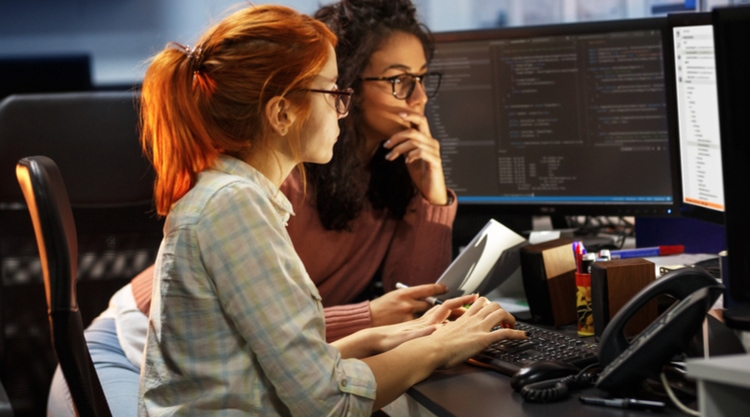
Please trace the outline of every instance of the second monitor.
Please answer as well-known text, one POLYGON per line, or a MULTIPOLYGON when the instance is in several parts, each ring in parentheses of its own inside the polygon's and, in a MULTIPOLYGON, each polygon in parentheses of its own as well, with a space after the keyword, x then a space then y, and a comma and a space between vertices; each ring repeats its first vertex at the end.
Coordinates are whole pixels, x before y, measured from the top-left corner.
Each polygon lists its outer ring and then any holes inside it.
POLYGON ((502 205, 502 211, 530 214, 568 214, 666 216, 675 214, 677 192, 673 181, 675 161, 668 132, 662 57, 662 44, 665 19, 657 18, 436 34, 436 51, 430 69, 444 74, 438 95, 429 101, 426 113, 434 136, 439 140, 448 185, 457 192, 460 203, 470 205, 502 205))
POLYGON ((671 134, 675 138, 680 157, 680 174, 676 179, 681 191, 681 215, 722 225, 724 221, 724 197, 717 85, 712 19, 710 13, 681 13, 668 16, 668 28, 665 45, 665 75, 671 134))

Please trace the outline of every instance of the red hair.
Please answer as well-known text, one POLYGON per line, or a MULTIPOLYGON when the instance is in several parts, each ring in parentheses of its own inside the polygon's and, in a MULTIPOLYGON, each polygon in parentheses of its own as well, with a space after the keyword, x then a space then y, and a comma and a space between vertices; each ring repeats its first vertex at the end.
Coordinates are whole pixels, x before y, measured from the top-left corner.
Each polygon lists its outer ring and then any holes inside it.
MULTIPOLYGON (((157 213, 166 215, 173 204, 194 186, 198 173, 212 166, 221 153, 241 158, 256 149, 269 146, 267 120, 263 117, 265 104, 274 96, 284 96, 292 90, 306 88, 328 60, 329 45, 336 46, 336 36, 321 22, 283 6, 263 5, 243 9, 231 14, 206 32, 194 48, 172 43, 155 56, 144 77, 141 104, 141 144, 156 170, 155 195, 157 213)), ((294 105, 299 106, 302 120, 309 114, 309 101, 287 96, 294 105)), ((298 150, 300 138, 298 133, 292 149, 298 150)))

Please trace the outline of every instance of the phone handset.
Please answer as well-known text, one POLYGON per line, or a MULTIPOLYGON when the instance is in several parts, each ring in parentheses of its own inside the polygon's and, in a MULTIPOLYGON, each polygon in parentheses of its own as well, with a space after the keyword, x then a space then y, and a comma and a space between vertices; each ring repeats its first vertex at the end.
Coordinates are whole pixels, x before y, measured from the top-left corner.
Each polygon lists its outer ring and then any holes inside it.
POLYGON ((631 317, 650 301, 660 295, 668 295, 678 300, 682 300, 701 288, 717 284, 717 280, 703 271, 692 268, 682 268, 664 275, 645 287, 629 300, 618 312, 613 318, 603 332, 599 344, 599 363, 603 367, 608 365, 628 348, 630 344, 625 335, 625 327, 631 317))
POLYGON ((723 286, 714 278, 704 271, 696 268, 683 268, 664 275, 643 289, 622 307, 603 332, 599 346, 599 363, 603 369, 596 387, 612 392, 624 390, 656 372, 676 354, 685 349, 691 338, 698 332, 707 312, 722 292, 723 286), (625 336, 625 326, 632 316, 647 303, 660 295, 669 295, 678 300, 629 343, 625 336))

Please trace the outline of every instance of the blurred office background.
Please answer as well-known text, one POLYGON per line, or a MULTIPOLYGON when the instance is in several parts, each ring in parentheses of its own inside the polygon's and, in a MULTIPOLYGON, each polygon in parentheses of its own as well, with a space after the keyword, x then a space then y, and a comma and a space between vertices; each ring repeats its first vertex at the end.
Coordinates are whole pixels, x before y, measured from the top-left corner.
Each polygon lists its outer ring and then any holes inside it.
MULTIPOLYGON (((146 60, 171 40, 189 44, 209 25, 221 17, 231 8, 245 3, 240 0, 26 0, 0 2, 0 60, 13 58, 68 55, 89 56, 92 82, 94 88, 116 88, 140 83, 145 68, 146 60)), ((461 0, 414 0, 422 19, 435 32, 495 27, 533 25, 567 22, 637 18, 663 15, 670 12, 689 10, 709 10, 714 7, 746 2, 750 0, 461 0)), ((303 12, 312 13, 322 4, 330 3, 325 0, 279 0, 272 2, 259 0, 252 3, 275 3, 287 5, 303 12)))

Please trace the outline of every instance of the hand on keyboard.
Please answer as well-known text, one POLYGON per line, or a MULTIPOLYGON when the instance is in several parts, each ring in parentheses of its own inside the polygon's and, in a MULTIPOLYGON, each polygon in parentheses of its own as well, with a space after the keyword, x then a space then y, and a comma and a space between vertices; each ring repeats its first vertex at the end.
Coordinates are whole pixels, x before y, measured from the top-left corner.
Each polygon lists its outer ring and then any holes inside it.
POLYGON ((577 337, 569 336, 554 330, 550 330, 517 321, 515 329, 527 331, 529 336, 526 340, 505 340, 499 341, 472 358, 469 363, 488 368, 507 375, 511 376, 521 368, 542 360, 553 360, 569 363, 580 368, 598 361, 598 352, 596 344, 586 342, 577 337))

